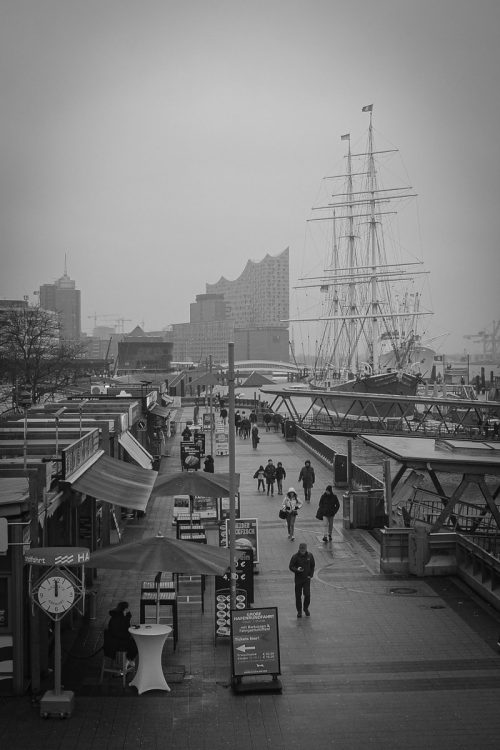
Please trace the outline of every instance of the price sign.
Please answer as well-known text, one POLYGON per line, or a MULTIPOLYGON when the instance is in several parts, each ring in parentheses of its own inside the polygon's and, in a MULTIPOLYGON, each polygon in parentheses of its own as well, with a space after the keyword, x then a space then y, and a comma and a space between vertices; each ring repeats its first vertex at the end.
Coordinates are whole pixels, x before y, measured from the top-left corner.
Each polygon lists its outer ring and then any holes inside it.
MULTIPOLYGON (((230 607, 230 588, 227 587, 228 582, 222 577, 217 576, 215 584, 215 632, 217 637, 229 637, 231 632, 230 615, 231 610, 230 607)), ((236 610, 242 610, 247 607, 246 592, 242 589, 236 588, 236 610)))

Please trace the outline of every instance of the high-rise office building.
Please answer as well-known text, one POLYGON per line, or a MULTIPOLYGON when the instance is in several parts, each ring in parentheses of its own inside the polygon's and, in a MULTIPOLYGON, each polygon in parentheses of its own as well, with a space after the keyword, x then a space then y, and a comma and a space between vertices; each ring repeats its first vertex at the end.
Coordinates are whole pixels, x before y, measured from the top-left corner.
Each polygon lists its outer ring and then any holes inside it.
POLYGON ((61 328, 61 338, 67 341, 79 341, 81 337, 81 295, 80 290, 76 289, 75 282, 68 276, 65 268, 65 274, 52 284, 45 284, 40 286, 40 307, 45 310, 53 311, 58 314, 59 321, 61 328))

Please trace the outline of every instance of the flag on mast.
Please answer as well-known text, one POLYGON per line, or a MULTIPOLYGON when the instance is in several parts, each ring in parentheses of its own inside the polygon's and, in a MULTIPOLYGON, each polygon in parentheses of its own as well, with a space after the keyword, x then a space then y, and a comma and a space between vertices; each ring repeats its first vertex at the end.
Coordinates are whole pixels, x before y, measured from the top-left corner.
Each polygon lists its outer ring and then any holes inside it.
POLYGON ((371 112, 373 108, 373 104, 371 104, 362 107, 362 112, 371 112))
POLYGON ((350 140, 350 134, 343 134, 345 135, 341 135, 341 140, 350 140))

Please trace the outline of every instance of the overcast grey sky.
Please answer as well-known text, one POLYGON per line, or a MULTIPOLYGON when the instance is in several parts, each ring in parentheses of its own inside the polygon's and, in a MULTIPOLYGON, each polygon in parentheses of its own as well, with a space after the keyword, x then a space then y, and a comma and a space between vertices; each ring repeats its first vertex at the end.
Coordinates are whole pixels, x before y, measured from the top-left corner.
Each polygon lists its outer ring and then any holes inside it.
POLYGON ((462 334, 476 332, 500 318, 500 140, 499 136, 500 10, 499 0, 255 0, 251 2, 206 0, 0 0, 0 167, 1 297, 21 297, 62 276, 66 252, 69 273, 82 291, 82 327, 90 332, 94 322, 87 316, 111 314, 152 329, 189 319, 189 303, 222 275, 230 279, 239 276, 249 258, 256 260, 290 247, 292 283, 304 269, 304 229, 321 180, 342 158, 341 133, 363 134, 368 122, 360 107, 374 103, 374 128, 399 149, 419 201, 421 244, 431 279, 434 315, 431 334, 449 333, 444 350, 472 349, 462 334))

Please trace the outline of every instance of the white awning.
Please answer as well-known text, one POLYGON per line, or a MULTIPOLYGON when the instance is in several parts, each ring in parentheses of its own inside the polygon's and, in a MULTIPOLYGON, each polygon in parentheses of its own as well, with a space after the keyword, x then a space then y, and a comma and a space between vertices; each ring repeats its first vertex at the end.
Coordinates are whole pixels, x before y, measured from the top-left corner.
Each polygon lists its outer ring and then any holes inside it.
POLYGON ((143 468, 148 469, 152 469, 153 463, 153 457, 135 438, 129 431, 124 431, 118 438, 119 443, 136 463, 143 468))
POLYGON ((150 408, 150 413, 162 417, 166 419, 169 417, 171 410, 156 403, 150 408))

